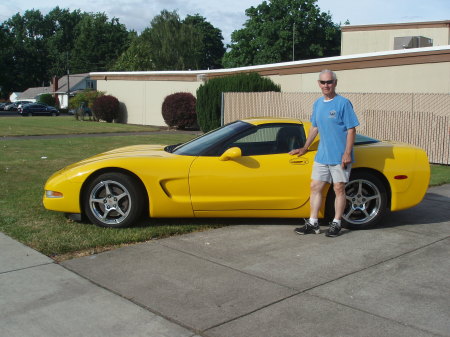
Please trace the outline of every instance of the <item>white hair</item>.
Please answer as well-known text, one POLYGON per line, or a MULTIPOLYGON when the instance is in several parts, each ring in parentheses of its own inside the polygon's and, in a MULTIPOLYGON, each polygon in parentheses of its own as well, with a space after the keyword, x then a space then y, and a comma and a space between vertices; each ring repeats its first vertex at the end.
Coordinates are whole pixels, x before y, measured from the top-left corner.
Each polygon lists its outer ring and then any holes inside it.
POLYGON ((337 76, 336 75, 333 71, 326 69, 324 70, 322 70, 319 74, 319 79, 320 81, 320 77, 322 74, 329 73, 332 75, 332 79, 336 81, 337 80, 337 76))

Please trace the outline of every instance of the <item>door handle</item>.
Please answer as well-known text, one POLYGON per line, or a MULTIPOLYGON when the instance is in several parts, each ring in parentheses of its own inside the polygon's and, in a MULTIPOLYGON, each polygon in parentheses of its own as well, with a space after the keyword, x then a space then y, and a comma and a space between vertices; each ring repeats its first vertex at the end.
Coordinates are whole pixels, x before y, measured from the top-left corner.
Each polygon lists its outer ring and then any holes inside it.
POLYGON ((290 163, 296 165, 305 165, 309 163, 309 160, 304 158, 298 157, 297 158, 293 158, 289 160, 290 163))

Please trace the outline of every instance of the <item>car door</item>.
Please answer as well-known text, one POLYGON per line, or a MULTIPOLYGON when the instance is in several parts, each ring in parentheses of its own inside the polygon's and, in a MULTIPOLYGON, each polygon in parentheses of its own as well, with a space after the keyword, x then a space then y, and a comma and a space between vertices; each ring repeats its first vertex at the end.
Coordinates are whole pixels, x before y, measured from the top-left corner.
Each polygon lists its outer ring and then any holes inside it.
POLYGON ((39 105, 36 110, 37 113, 42 114, 46 114, 48 112, 47 107, 46 105, 40 104, 39 105))
POLYGON ((42 110, 42 105, 38 104, 35 104, 31 106, 31 111, 33 114, 37 114, 41 112, 42 110))
POLYGON ((303 146, 306 139, 302 124, 279 124, 266 124, 250 134, 245 134, 227 143, 221 148, 216 156, 201 156, 195 159, 190 169, 189 180, 192 205, 194 211, 213 211, 250 210, 286 210, 299 208, 309 200, 310 179, 314 153, 309 152, 303 157, 292 156, 287 153, 292 149, 303 146), (227 160, 219 155, 228 149, 232 150, 238 148, 242 155, 227 160))

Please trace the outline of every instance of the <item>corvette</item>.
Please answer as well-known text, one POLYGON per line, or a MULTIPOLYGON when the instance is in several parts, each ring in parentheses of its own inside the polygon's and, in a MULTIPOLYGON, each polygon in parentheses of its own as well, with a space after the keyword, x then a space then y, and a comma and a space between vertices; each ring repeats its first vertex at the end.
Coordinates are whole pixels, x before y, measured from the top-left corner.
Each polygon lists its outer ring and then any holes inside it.
MULTIPOLYGON (((309 216, 310 176, 319 138, 312 144, 306 154, 300 157, 288 155, 289 151, 304 144, 311 126, 310 122, 293 119, 269 118, 255 118, 233 122, 183 144, 165 146, 153 145, 142 145, 123 147, 91 157, 66 167, 52 175, 45 184, 43 202, 46 209, 65 213, 70 217, 77 220, 86 219, 97 225, 107 227, 124 227, 133 225, 143 215, 156 218, 173 217, 238 217, 303 218, 309 216)), ((348 228, 361 229, 376 225, 390 211, 397 211, 415 206, 423 199, 429 183, 430 169, 426 152, 418 147, 398 142, 381 141, 357 134, 354 148, 355 156, 350 182, 346 186, 347 203, 343 218, 348 228)), ((324 199, 320 214, 321 218, 333 216, 333 188, 327 188, 324 192, 324 199)))

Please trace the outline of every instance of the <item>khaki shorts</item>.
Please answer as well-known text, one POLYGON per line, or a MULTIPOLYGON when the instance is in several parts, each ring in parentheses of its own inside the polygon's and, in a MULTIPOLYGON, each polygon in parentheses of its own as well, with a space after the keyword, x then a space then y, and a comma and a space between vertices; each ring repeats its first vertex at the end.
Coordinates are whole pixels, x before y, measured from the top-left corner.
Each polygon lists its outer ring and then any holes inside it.
POLYGON ((314 162, 313 166, 312 175, 312 179, 315 180, 322 181, 330 183, 334 183, 341 182, 347 183, 349 180, 351 168, 351 164, 347 165, 346 169, 342 168, 341 164, 335 165, 326 165, 314 162))

